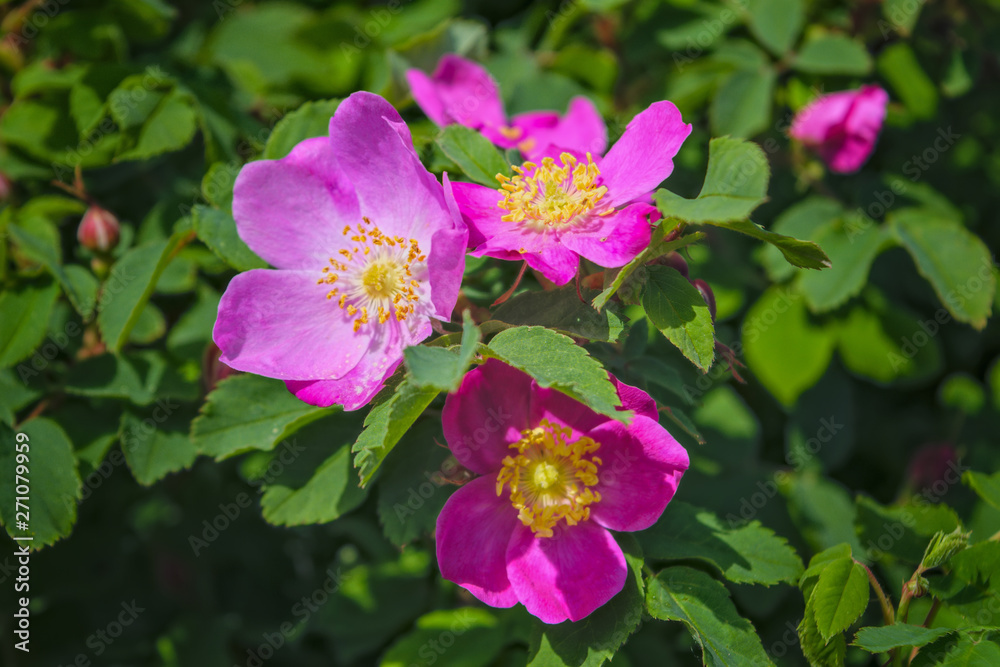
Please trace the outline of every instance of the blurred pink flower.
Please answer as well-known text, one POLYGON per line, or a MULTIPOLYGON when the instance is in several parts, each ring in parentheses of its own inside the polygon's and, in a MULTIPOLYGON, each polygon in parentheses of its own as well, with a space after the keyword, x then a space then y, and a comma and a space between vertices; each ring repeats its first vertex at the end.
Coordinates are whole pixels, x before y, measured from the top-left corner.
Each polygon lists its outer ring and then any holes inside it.
POLYGON ((450 320, 463 274, 467 232, 455 206, 446 175, 443 187, 418 161, 408 128, 394 108, 378 95, 359 91, 341 103, 331 121, 328 136, 304 140, 284 159, 252 162, 241 170, 234 187, 233 212, 239 234, 249 247, 278 270, 256 269, 235 276, 221 299, 213 339, 222 351, 220 361, 233 369, 281 379, 298 398, 315 405, 342 404, 347 411, 364 407, 401 363, 403 347, 416 344, 432 334, 431 319, 450 320))
POLYGON ((789 134, 817 152, 833 172, 846 173, 858 170, 872 153, 886 115, 888 95, 880 86, 869 85, 857 90, 839 92, 821 96, 799 112, 794 119, 789 134))
POLYGON ((650 192, 673 172, 673 158, 691 131, 672 102, 660 101, 633 117, 623 135, 603 158, 564 152, 556 159, 549 157, 514 168, 514 178, 501 177, 501 189, 463 182, 453 184, 457 203, 470 229, 471 254, 509 260, 522 259, 556 285, 567 284, 577 273, 581 256, 603 267, 620 267, 630 261, 649 245, 651 235, 650 216, 658 213, 647 201, 650 192))
POLYGON ((442 417, 446 440, 457 461, 479 476, 461 487, 449 498, 438 517, 436 529, 437 555, 442 575, 493 607, 510 607, 519 602, 545 623, 581 620, 622 590, 627 576, 625 557, 610 531, 634 532, 654 525, 670 501, 689 462, 687 451, 659 424, 655 402, 644 392, 613 379, 624 408, 636 413, 628 426, 599 414, 554 389, 543 388, 524 373, 493 359, 468 373, 457 392, 447 397, 442 417))
POLYGON ((564 117, 553 111, 538 111, 523 113, 508 119, 496 84, 484 67, 454 54, 446 54, 440 60, 434 73, 430 76, 417 69, 409 69, 406 74, 414 99, 429 118, 440 127, 455 123, 478 130, 495 144, 505 149, 517 147, 527 160, 536 160, 548 155, 556 155, 563 149, 584 153, 602 154, 607 146, 607 131, 603 120, 591 101, 581 96, 573 98, 564 117))

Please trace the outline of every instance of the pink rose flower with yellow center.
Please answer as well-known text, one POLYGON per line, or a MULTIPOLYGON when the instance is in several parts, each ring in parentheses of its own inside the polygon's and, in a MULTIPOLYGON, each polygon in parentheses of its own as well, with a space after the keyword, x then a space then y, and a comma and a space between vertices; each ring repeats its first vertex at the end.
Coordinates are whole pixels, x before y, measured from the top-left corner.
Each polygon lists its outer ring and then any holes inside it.
POLYGON ((888 95, 880 86, 868 85, 858 90, 844 91, 821 96, 799 112, 794 119, 788 134, 817 152, 832 171, 840 173, 856 172, 867 160, 873 151, 886 115, 888 95))
POLYGON ((449 320, 456 302, 464 268, 467 231, 457 211, 446 175, 443 187, 418 161, 408 128, 394 108, 378 95, 359 91, 340 104, 330 124, 329 135, 301 142, 283 159, 252 162, 241 170, 234 187, 233 212, 240 238, 275 269, 254 269, 232 279, 221 301, 213 337, 221 352, 220 361, 236 370, 282 379, 297 397, 314 405, 342 404, 347 411, 364 407, 401 363, 403 347, 419 343, 432 333, 431 319, 449 320))
POLYGON ((475 129, 503 149, 517 148, 527 159, 538 159, 552 153, 555 147, 582 152, 603 153, 607 144, 607 129, 600 114, 589 99, 581 96, 573 98, 565 115, 552 111, 535 111, 520 114, 508 119, 497 85, 485 69, 477 64, 454 54, 447 54, 441 58, 431 77, 417 69, 409 69, 406 74, 415 101, 432 121, 442 127, 455 123, 475 129))
POLYGON ((659 424, 655 402, 645 392, 613 379, 625 410, 635 411, 629 426, 594 411, 554 389, 543 388, 524 373, 493 359, 467 373, 458 391, 447 398, 442 416, 446 443, 458 461, 478 477, 458 489, 445 504, 436 523, 437 556, 441 573, 488 605, 507 608, 521 602, 529 612, 548 624, 581 620, 623 589, 627 575, 625 557, 610 531, 634 532, 653 526, 670 501, 689 462, 686 450, 659 424))
POLYGON ((693 128, 684 123, 676 106, 664 100, 651 105, 632 120, 621 137, 603 158, 564 151, 556 158, 550 156, 514 168, 514 177, 497 176, 502 186, 498 189, 470 183, 454 183, 456 200, 470 230, 471 255, 524 261, 557 285, 567 284, 577 273, 581 256, 603 267, 620 267, 632 260, 649 245, 651 234, 650 217, 658 213, 648 202, 649 193, 673 172, 673 158, 693 128))

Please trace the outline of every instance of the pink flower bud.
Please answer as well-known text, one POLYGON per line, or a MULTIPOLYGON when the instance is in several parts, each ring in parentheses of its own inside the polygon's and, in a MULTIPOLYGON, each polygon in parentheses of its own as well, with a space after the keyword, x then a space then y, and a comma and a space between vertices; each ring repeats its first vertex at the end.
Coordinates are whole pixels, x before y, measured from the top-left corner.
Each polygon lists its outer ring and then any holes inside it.
POLYGON ((673 252, 654 260, 653 263, 669 267, 674 269, 681 273, 685 278, 689 278, 689 268, 685 259, 684 259, 679 253, 673 252))
POLYGON ((930 488, 942 482, 948 483, 947 477, 949 472, 956 469, 959 454, 953 444, 945 442, 927 444, 920 448, 913 457, 909 465, 908 473, 909 481, 913 488, 919 490, 930 488))
POLYGON ((106 252, 112 249, 117 245, 119 238, 120 226, 116 217, 110 212, 96 205, 91 205, 85 213, 78 229, 77 236, 80 244, 86 248, 96 252, 106 252))

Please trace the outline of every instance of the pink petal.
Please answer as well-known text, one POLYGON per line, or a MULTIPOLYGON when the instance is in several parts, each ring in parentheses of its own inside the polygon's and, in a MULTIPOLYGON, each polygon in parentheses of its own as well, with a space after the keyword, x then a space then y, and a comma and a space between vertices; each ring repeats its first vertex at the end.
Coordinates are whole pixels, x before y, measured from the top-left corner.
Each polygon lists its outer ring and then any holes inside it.
POLYGON ((609 601, 623 588, 627 577, 627 567, 623 553, 609 532, 592 521, 586 521, 574 526, 560 525, 552 538, 538 538, 525 526, 517 525, 507 551, 507 575, 519 601, 523 603, 527 611, 546 623, 560 623, 567 620, 578 621, 609 601))
POLYGON ((461 487, 447 500, 438 517, 436 525, 436 548, 439 567, 443 577, 463 587, 484 603, 494 607, 512 607, 518 600, 507 576, 505 554, 515 526, 519 524, 516 511, 510 504, 506 496, 498 497, 495 487, 495 477, 478 477, 461 487))
POLYGON ((277 160, 261 160, 244 165, 234 184, 233 213, 240 237, 263 259, 273 266, 284 269, 320 269, 337 250, 347 246, 341 231, 345 224, 355 224, 360 218, 358 203, 351 184, 337 166, 329 138, 317 137, 298 144, 287 157, 277 160))
POLYGON ((844 91, 821 96, 802 109, 795 117, 789 130, 789 135, 808 145, 818 145, 824 142, 830 129, 843 121, 854 102, 856 91, 844 91))
POLYGON ((222 352, 219 360, 234 369, 281 379, 332 379, 342 377, 355 366, 372 345, 368 331, 353 332, 353 319, 333 301, 325 299, 330 285, 316 283, 320 272, 256 269, 239 274, 232 279, 220 301, 213 339, 222 352))
POLYGON ((566 284, 576 275, 579 265, 578 255, 560 243, 558 236, 550 233, 540 233, 528 230, 517 223, 502 221, 504 212, 497 204, 502 198, 497 190, 476 184, 457 182, 452 184, 456 201, 470 232, 469 243, 474 256, 486 255, 506 260, 526 260, 530 266, 558 285, 566 284))
POLYGON ((515 116, 512 120, 512 125, 522 130, 523 136, 520 142, 532 141, 532 145, 521 149, 527 160, 536 161, 548 156, 558 159, 559 154, 565 150, 585 156, 589 152, 595 157, 603 154, 607 147, 607 130, 602 117, 592 102, 586 97, 579 96, 573 98, 565 115, 561 117, 551 112, 529 112, 515 116))
POLYGON ((609 420, 586 434, 602 446, 595 454, 603 460, 599 470, 599 482, 595 489, 601 496, 601 500, 591 506, 591 519, 601 525, 612 530, 629 532, 646 529, 656 522, 675 493, 681 477, 689 465, 688 453, 658 422, 643 415, 636 415, 627 428, 618 422, 609 420))
POLYGON ((622 403, 620 410, 633 410, 636 415, 642 415, 658 422, 659 413, 654 399, 644 391, 636 387, 625 384, 609 373, 609 377, 615 386, 622 403))
POLYGON ((563 245, 583 257, 603 267, 620 267, 632 260, 648 247, 651 237, 650 216, 656 214, 656 208, 643 203, 635 203, 606 216, 591 215, 584 221, 566 230, 561 236, 563 245))
POLYGON ((366 216, 385 233, 416 239, 425 253, 429 251, 433 234, 441 229, 453 230, 456 224, 448 208, 442 187, 420 162, 413 148, 409 130, 396 110, 380 96, 357 91, 340 104, 330 124, 330 135, 337 163, 355 187, 362 215, 366 216))
POLYGON ((370 355, 339 380, 285 380, 286 386, 291 393, 301 400, 312 405, 327 407, 334 405, 341 405, 345 411, 357 410, 367 405, 384 386, 385 381, 392 375, 403 361, 399 356, 393 364, 386 356, 374 356, 370 355))
POLYGON ((654 103, 634 117, 627 127, 625 132, 605 156, 600 167, 603 177, 603 183, 608 189, 609 203, 615 206, 622 205, 647 194, 669 176, 673 169, 673 158, 693 127, 683 122, 680 112, 671 102, 662 101, 654 103))
POLYGON ((532 396, 532 380, 528 375, 494 359, 490 359, 465 375, 458 390, 446 398, 442 419, 445 438, 450 449, 460 463, 477 474, 486 475, 494 474, 500 469, 503 458, 511 453, 509 445, 521 439, 521 431, 529 427, 529 407, 532 396))
POLYGON ((446 54, 441 58, 433 75, 429 78, 418 70, 409 70, 406 75, 415 99, 430 119, 440 126, 456 123, 477 129, 488 127, 498 127, 506 125, 506 116, 496 83, 482 66, 454 54, 446 54))
POLYGON ((573 432, 572 440, 575 440, 610 418, 595 412, 584 404, 555 389, 534 386, 530 420, 532 426, 536 425, 543 419, 570 428, 573 432))
POLYGON ((428 262, 430 269, 431 297, 437 318, 446 321, 450 321, 457 301, 465 266, 465 253, 468 241, 469 231, 460 214, 447 173, 443 173, 445 199, 452 221, 452 227, 439 229, 432 238, 428 262))

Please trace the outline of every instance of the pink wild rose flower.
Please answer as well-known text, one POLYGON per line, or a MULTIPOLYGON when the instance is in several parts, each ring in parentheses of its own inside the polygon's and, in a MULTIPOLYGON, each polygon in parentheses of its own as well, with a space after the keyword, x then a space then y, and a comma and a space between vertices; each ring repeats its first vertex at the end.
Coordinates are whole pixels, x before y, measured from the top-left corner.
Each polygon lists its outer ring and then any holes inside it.
POLYGON ((654 525, 673 496, 689 461, 687 451, 659 424, 655 402, 644 392, 614 380, 624 408, 635 411, 629 426, 599 414, 554 389, 543 388, 524 373, 493 359, 467 373, 458 391, 447 398, 442 416, 445 438, 456 459, 478 477, 459 488, 445 503, 436 524, 437 557, 442 575, 493 607, 510 607, 519 602, 546 624, 581 620, 616 595, 624 586, 628 570, 622 551, 609 531, 639 531, 654 525))
POLYGON ((496 189, 470 183, 454 183, 456 201, 469 226, 471 254, 509 260, 523 260, 557 285, 567 284, 577 273, 581 256, 603 267, 620 267, 635 258, 650 243, 651 231, 649 217, 658 213, 648 202, 651 191, 673 171, 673 158, 692 129, 672 103, 661 100, 635 116, 620 139, 602 159, 563 152, 557 158, 548 157, 516 167, 513 178, 498 176, 503 187, 496 189))
POLYGON ((360 91, 341 102, 330 124, 329 135, 300 142, 285 159, 253 161, 241 170, 234 187, 233 212, 239 234, 250 248, 277 270, 255 269, 235 276, 221 300, 213 337, 221 352, 220 361, 234 369, 281 379, 298 398, 315 405, 341 404, 349 411, 365 406, 402 361, 402 348, 420 342, 432 333, 431 319, 450 320, 463 274, 467 231, 456 208, 446 175, 443 186, 423 167, 413 149, 409 130, 393 106, 377 95, 360 91))
POLYGON ((885 118, 889 95, 879 86, 869 85, 856 90, 838 92, 819 97, 798 113, 793 121, 789 134, 817 152, 833 172, 848 173, 858 170, 872 153, 885 118))
POLYGON ((441 127, 457 123, 477 130, 495 144, 505 149, 516 148, 528 159, 539 159, 552 152, 554 147, 582 152, 603 153, 607 144, 607 129, 600 114, 589 99, 581 96, 573 98, 564 117, 553 111, 538 111, 523 113, 508 119, 496 83, 482 66, 454 54, 446 54, 440 60, 434 73, 430 76, 417 69, 409 69, 406 74, 415 101, 432 121, 441 127))

